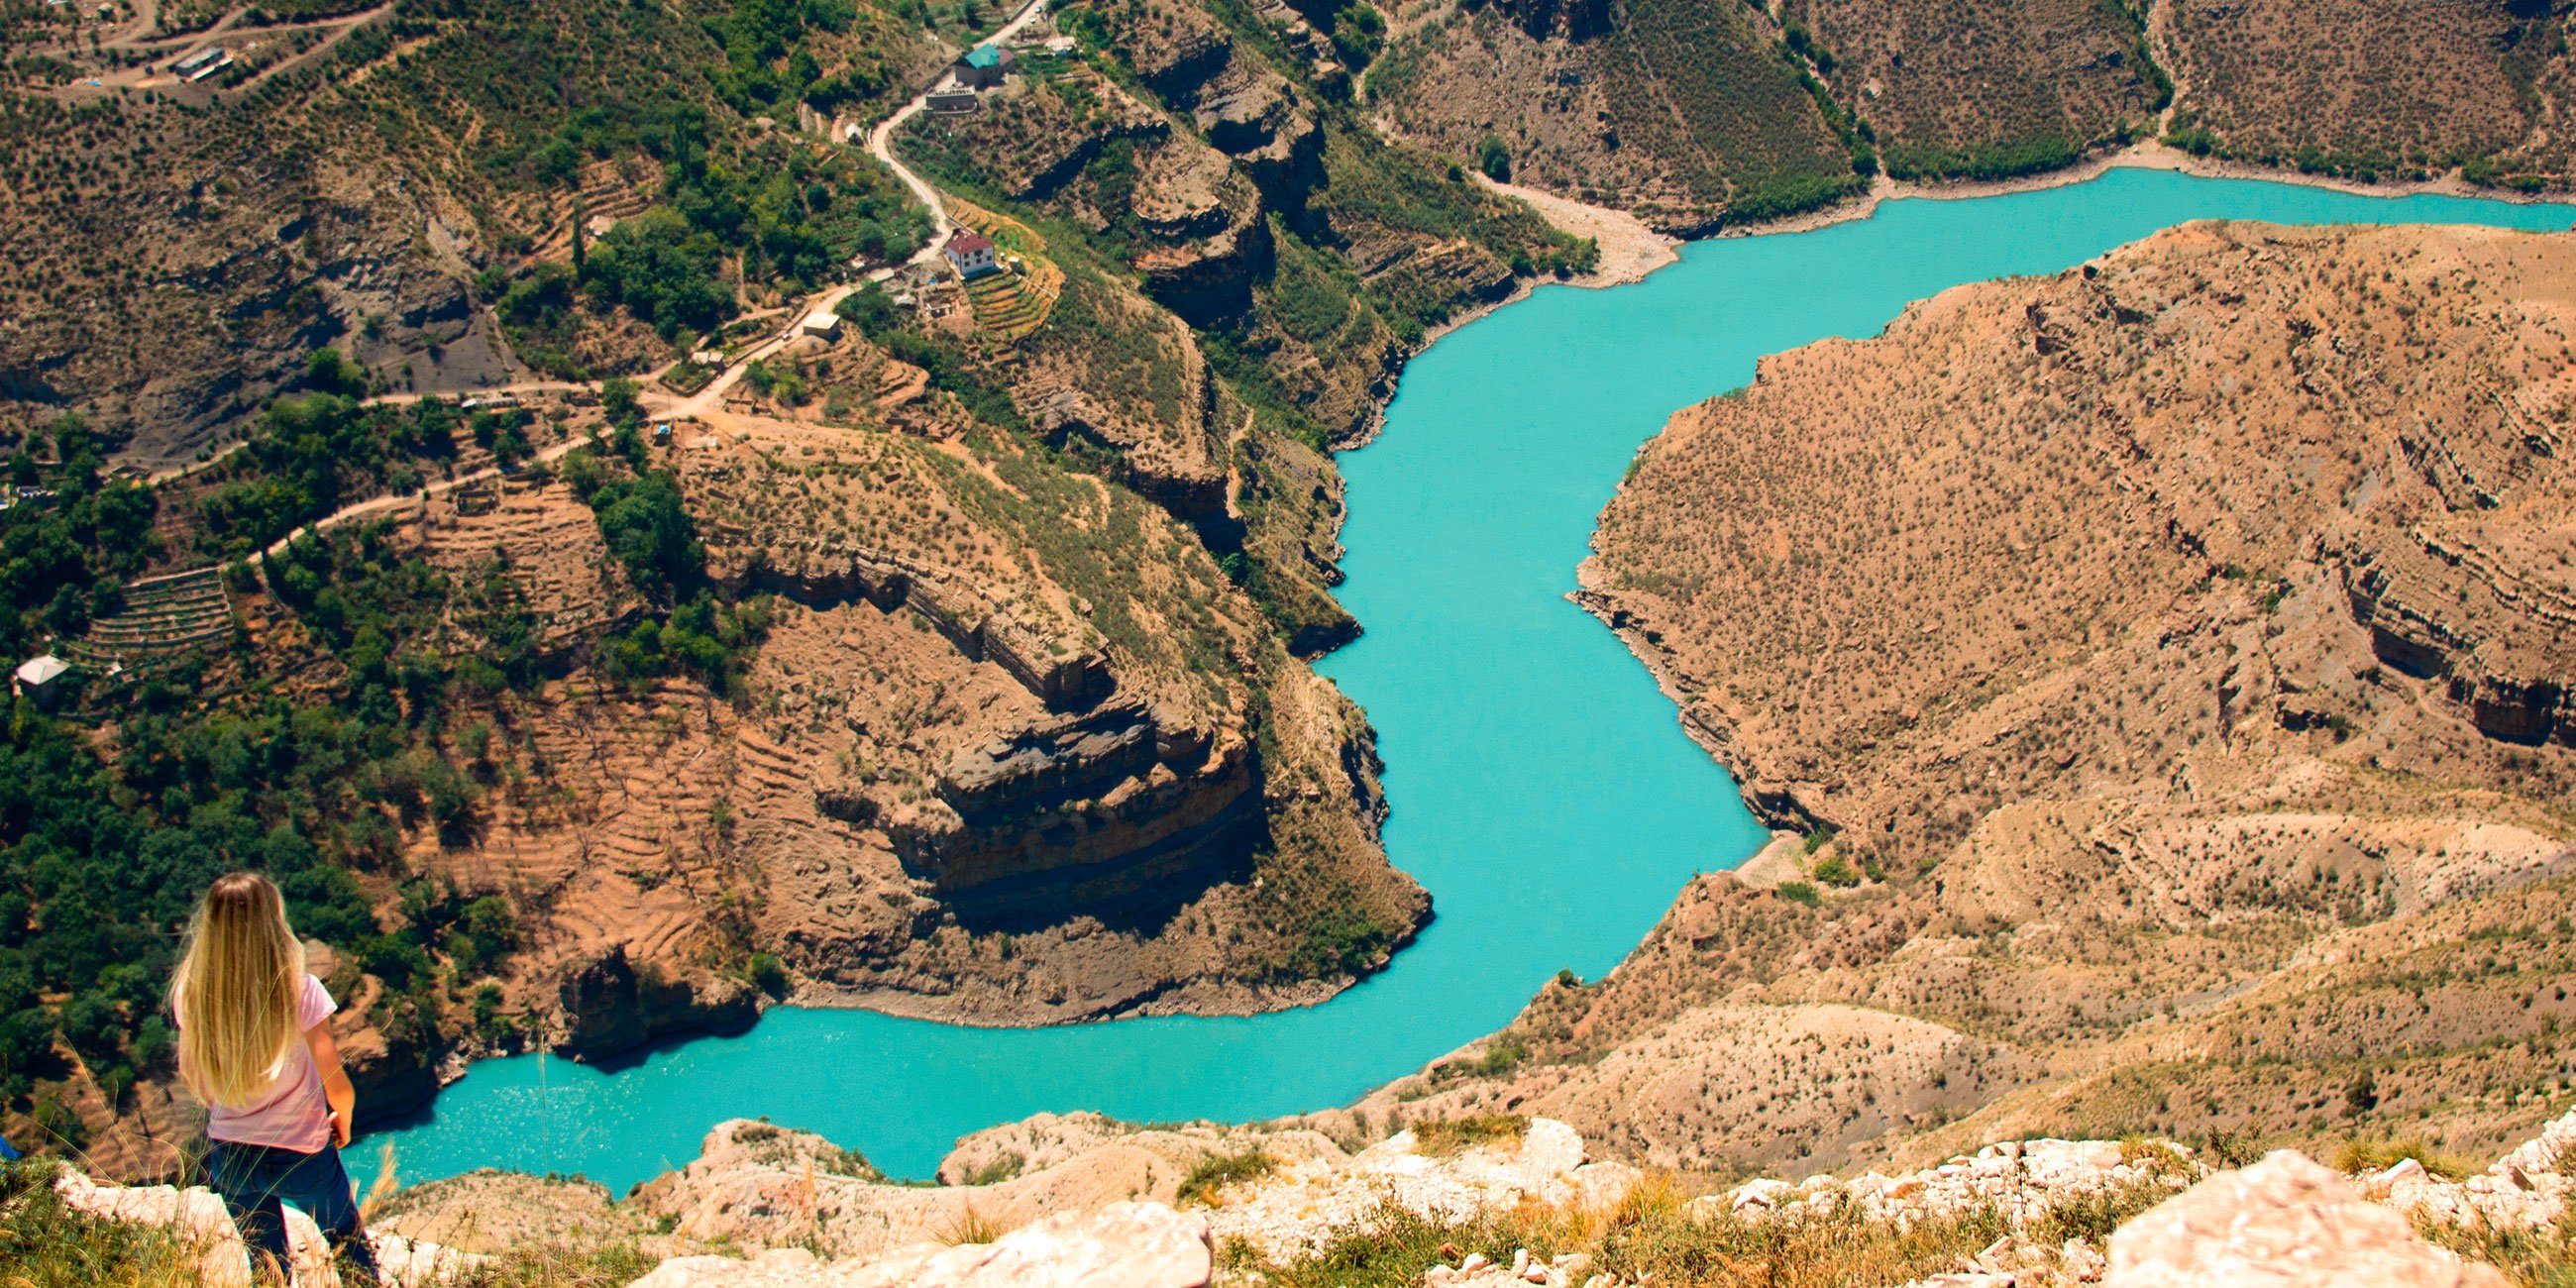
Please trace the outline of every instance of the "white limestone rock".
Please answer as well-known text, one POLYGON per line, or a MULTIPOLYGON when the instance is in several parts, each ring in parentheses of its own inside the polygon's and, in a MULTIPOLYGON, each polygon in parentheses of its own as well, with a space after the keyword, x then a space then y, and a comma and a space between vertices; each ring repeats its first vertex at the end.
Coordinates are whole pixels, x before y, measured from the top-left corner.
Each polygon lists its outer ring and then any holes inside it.
POLYGON ((2421 1239, 2394 1208, 2370 1201, 2349 1180, 2293 1151, 2283 1149, 2240 1171, 2220 1173, 2127 1223, 2110 1238, 2109 1288, 2285 1288, 2328 1283, 2347 1288, 2505 1288, 2506 1279, 2490 1267, 2469 1264, 2421 1239))

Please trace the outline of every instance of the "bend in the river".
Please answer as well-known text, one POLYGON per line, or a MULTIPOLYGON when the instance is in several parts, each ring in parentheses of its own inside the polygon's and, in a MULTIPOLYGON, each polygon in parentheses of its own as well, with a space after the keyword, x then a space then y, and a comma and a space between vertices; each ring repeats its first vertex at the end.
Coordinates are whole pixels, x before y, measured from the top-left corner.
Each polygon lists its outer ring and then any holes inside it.
POLYGON ((2055 271, 2168 226, 2209 217, 2289 222, 2468 222, 2564 230, 2570 209, 2426 196, 2381 200, 2304 187, 2123 169, 2087 183, 1978 200, 1892 200, 1867 219, 1807 232, 1702 242, 1647 281, 1601 292, 1551 287, 1446 336, 1407 368, 1380 439, 1341 460, 1350 485, 1344 601, 1368 633, 1322 666, 1372 718, 1387 767, 1389 855, 1435 894, 1439 919, 1386 972, 1317 1007, 1249 1018, 1155 1018, 1046 1029, 959 1028, 859 1011, 776 1009, 743 1037, 694 1040, 657 1051, 614 1073, 533 1056, 482 1063, 391 1139, 406 1181, 486 1166, 586 1174, 618 1190, 692 1157, 705 1130, 724 1117, 757 1116, 822 1133, 897 1175, 927 1176, 958 1135, 1043 1110, 1093 1109, 1131 1120, 1252 1119, 1337 1105, 1503 1024, 1559 968, 1596 977, 1634 945, 1693 873, 1737 864, 1763 839, 1727 778, 1679 729, 1672 706, 1611 633, 1566 601, 1595 521, 1633 453, 1678 408, 1747 383, 1757 358, 1826 337, 1875 334, 1908 303, 1973 280, 2055 271))

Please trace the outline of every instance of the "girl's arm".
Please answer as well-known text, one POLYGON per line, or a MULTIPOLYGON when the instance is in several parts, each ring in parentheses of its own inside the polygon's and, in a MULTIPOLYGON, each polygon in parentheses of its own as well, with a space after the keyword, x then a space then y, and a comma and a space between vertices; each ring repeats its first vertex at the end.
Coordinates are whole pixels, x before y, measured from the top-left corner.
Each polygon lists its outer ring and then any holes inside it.
POLYGON ((326 1022, 315 1025, 304 1034, 315 1067, 319 1073, 331 1112, 330 1119, 334 1146, 346 1147, 350 1140, 355 1098, 354 1088, 343 1066, 326 1022))

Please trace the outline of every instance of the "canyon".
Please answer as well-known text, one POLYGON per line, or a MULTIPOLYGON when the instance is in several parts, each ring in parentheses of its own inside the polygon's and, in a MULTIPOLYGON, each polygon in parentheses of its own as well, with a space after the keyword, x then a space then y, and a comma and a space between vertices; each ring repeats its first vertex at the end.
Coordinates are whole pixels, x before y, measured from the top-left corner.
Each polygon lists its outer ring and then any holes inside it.
MULTIPOLYGON (((909 1051, 799 1130, 727 1121, 698 1161, 628 1194, 485 1172, 404 1191, 407 1275, 478 1274, 535 1246, 671 1259, 655 1285, 1006 1280, 1070 1246, 1287 1281, 1409 1219, 1505 1237, 1401 1272, 1426 1282, 1580 1282, 1648 1267, 1563 1231, 1618 1211, 1685 1245, 1807 1209, 1827 1241, 1931 1221, 1956 1243, 1886 1254, 1927 1282, 2182 1282, 2222 1209, 2291 1194, 2427 1281, 2488 1282, 2386 1212, 2545 1225, 2564 1122, 2463 1182, 2394 1167, 2252 1160, 2248 1146, 2498 1154, 2541 1129, 2575 1087, 2565 989, 2576 485, 2565 468, 2575 267, 2564 235, 2206 222, 2064 271, 2062 232, 1884 264, 1897 299, 1882 337, 1875 294, 1749 272, 1739 289, 1805 298, 1814 312, 1677 357, 1569 327, 1550 363, 1624 364, 1636 388, 1562 404, 1506 364, 1454 485, 1416 478, 1402 504, 1483 490, 1486 521, 1395 544, 1348 502, 1336 451, 1407 431, 1403 390, 1494 352, 1431 340, 1536 285, 1670 258, 1648 227, 1686 236, 1862 209, 1858 202, 1960 180, 2020 180, 2118 156, 2294 167, 2345 182, 2532 193, 2564 187, 2553 117, 2566 62, 2562 16, 2529 6, 2410 5, 2312 22, 2277 5, 1921 6, 1791 0, 1717 11, 1648 3, 1071 7, 1063 44, 970 112, 889 133, 1012 264, 1007 291, 911 273, 915 211, 850 141, 978 33, 965 15, 468 5, 357 24, 329 75, 91 97, 13 64, 8 242, 27 253, 0 333, 0 428, 48 485, 12 519, 11 630, 99 673, 62 719, 20 723, 9 750, 29 772, 93 765, 110 830, 176 891, 209 863, 298 877, 372 1114, 415 1110, 476 1059, 675 1068, 672 1040, 744 1032, 775 1002, 880 1012, 846 1026, 909 1051), (1680 710, 1687 771, 1650 739, 1503 714, 1536 691, 1605 721, 1652 707, 1643 685, 1578 682, 1549 619, 1568 537, 1607 498, 1575 601, 1617 631, 1680 710), (956 1126, 1148 1088, 1183 1115, 1296 1120, 1140 1129, 1092 1114, 956 1126), (1748 388, 1686 410, 1606 485, 1651 412, 1765 354, 1748 388), (899 1020, 1008 1027, 1143 1017, 1154 1029, 907 1039, 899 1020), (492 51, 544 50, 559 74, 543 103, 492 91, 492 51), (437 393, 511 381, 510 410, 420 412, 437 393), (2065 1214, 1979 1178, 2080 1177, 2065 1214), (688 110, 637 126, 627 96, 661 76, 688 110), (1530 417, 1593 420, 1579 449, 1519 435, 1530 417), (904 1105, 898 1140, 840 1128, 904 1105), (2368 68, 2318 42, 2360 25, 2368 68)), ((183 907, 99 881, 97 902, 30 893, 0 940, 0 1124, 130 1178, 167 1175, 195 1126, 143 1024, 183 907), (37 945, 94 919, 123 938, 93 970, 37 945)), ((13 803, 0 830, 30 891, 58 867, 44 811, 13 803)), ((554 1143, 448 1090, 405 1146, 461 1129, 554 1143)), ((2189 200, 2127 172, 2089 247, 2189 200)), ((204 1226, 202 1200, 73 1196, 204 1226)), ((1394 501, 1385 469, 1349 459, 1356 494, 1394 501)))
POLYGON ((2576 270, 2564 238, 2482 230, 2298 230, 2223 221, 2183 226, 2054 276, 1960 288, 1909 309, 1878 339, 1824 342, 1767 360, 1751 387, 1683 412, 1644 452, 1604 516, 1581 598, 1653 665, 1695 736, 1734 771, 1779 838, 1741 871, 1699 878, 1638 950, 1598 984, 1561 979, 1499 1035, 1363 1102, 1435 1115, 1506 1110, 1560 1116, 1616 1151, 1667 1166, 1848 1166, 1945 1154, 1968 1138, 2113 1131, 2311 1141, 2406 1128, 2467 1148, 2494 1148, 2542 1118, 2569 1075, 2555 1012, 2569 941, 2556 913, 2574 862, 2563 805, 2573 761, 2555 714, 2567 659, 2566 326, 2576 270))

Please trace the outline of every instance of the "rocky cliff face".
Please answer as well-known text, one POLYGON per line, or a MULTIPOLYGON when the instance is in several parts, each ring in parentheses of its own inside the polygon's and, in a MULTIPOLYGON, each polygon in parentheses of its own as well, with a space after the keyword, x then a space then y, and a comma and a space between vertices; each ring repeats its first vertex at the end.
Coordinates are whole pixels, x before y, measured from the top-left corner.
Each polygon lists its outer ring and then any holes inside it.
POLYGON ((885 822, 888 835, 907 870, 930 881, 940 897, 975 918, 1039 912, 1070 897, 1102 910, 1187 880, 1221 878, 1241 863, 1261 829, 1259 762, 1238 734, 1219 747, 1195 729, 1160 730, 1150 709, 1130 703, 1033 725, 957 752, 939 776, 937 805, 896 813, 885 822))
POLYGON ((728 977, 673 978, 653 968, 639 974, 622 944, 611 944, 596 956, 567 970, 559 979, 557 1004, 563 1027, 554 1048, 575 1059, 594 1059, 626 1052, 671 1033, 736 1033, 748 1028, 758 1015, 758 995, 746 982, 728 977))
MULTIPOLYGON (((815 1001, 857 1001, 909 1013, 1005 1022, 1057 1021, 1139 1010, 1249 1010, 1313 999, 1339 986, 1288 969, 1318 908, 1355 908, 1386 927, 1375 956, 1338 963, 1341 979, 1375 968, 1426 914, 1426 896, 1387 866, 1374 838, 1380 806, 1365 727, 1345 701, 1284 652, 1186 529, 1138 498, 1025 454, 967 464, 927 439, 737 417, 739 438, 679 457, 681 483, 721 585, 775 595, 770 631, 739 702, 716 702, 676 681, 639 694, 565 692, 524 712, 532 753, 581 805, 539 791, 499 794, 475 845, 417 855, 466 889, 522 891, 530 948, 505 1001, 542 1019, 541 1036, 578 1056, 603 1056, 668 1032, 741 1027, 759 1002, 737 965, 752 951, 778 954, 815 1001)), ((613 620, 623 583, 584 507, 560 486, 513 490, 469 515, 432 505, 417 529, 432 554, 499 551, 554 622, 613 620)))

